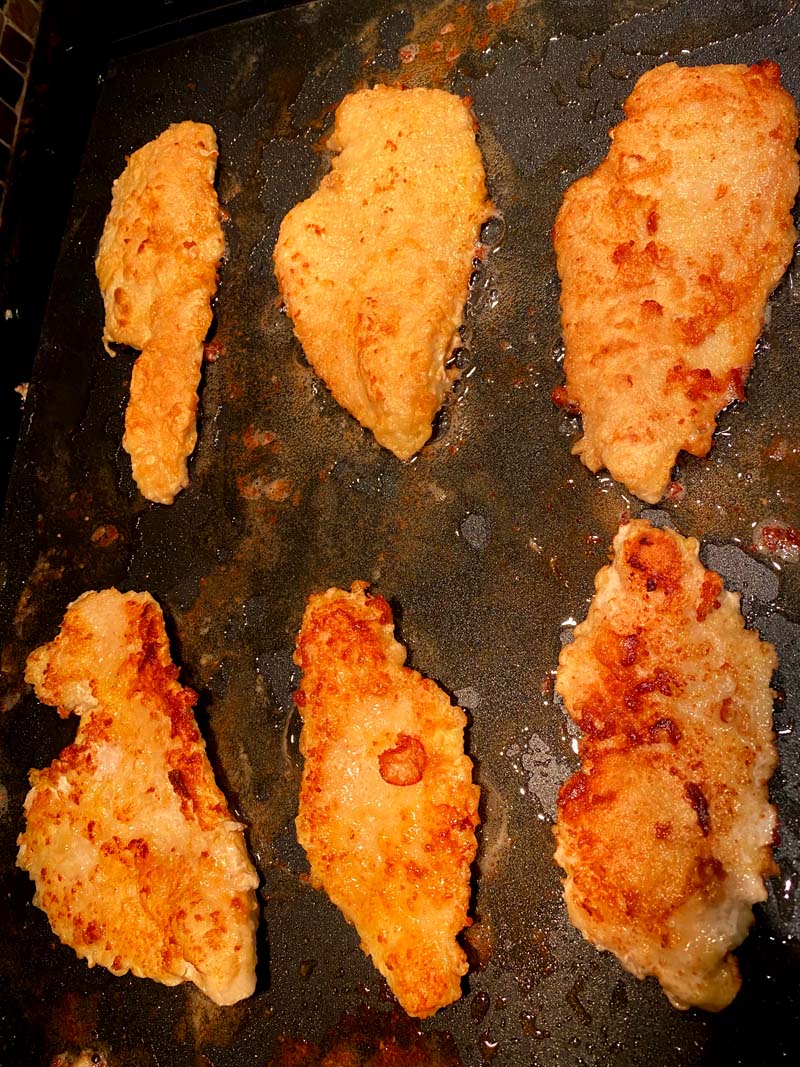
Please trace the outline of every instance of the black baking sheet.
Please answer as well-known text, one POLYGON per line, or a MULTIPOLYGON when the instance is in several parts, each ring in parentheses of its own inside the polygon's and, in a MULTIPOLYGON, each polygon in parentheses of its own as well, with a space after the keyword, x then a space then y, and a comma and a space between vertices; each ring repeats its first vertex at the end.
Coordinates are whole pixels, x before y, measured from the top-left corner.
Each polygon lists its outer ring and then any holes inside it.
POLYGON ((768 1064, 795 1059, 800 1008, 800 920, 795 893, 800 860, 798 567, 756 553, 752 526, 765 517, 798 523, 800 290, 795 266, 777 289, 744 404, 724 412, 711 456, 680 466, 681 496, 648 510, 607 477, 593 475, 568 453, 579 427, 549 399, 561 379, 557 281, 549 234, 564 188, 599 162, 637 76, 659 62, 779 61, 787 88, 800 100, 800 16, 793 3, 607 2, 401 3, 319 0, 115 60, 105 80, 66 228, 25 415, 0 544, 2 651, 0 894, 5 943, 0 959, 0 1056, 6 1064, 49 1063, 56 1053, 91 1049, 115 1065, 377 1064, 768 1064), (782 818, 781 871, 740 955, 745 985, 732 1007, 717 1016, 672 1010, 655 981, 638 982, 582 940, 565 917, 551 831, 557 788, 576 766, 572 733, 551 689, 559 648, 588 607, 594 577, 623 514, 642 514, 703 539, 703 558, 741 592, 748 620, 779 647, 776 720, 781 761, 771 789, 782 818), (86 590, 111 586, 149 590, 164 608, 181 677, 200 692, 198 716, 220 784, 245 823, 263 886, 257 995, 233 1008, 218 1009, 189 985, 173 989, 87 967, 53 938, 27 876, 13 867, 29 767, 43 767, 71 739, 76 725, 39 706, 21 679, 26 655, 56 632, 67 603, 86 590), (412 665, 447 689, 469 711, 468 747, 482 791, 482 826, 469 937, 470 969, 462 1000, 421 1024, 404 1017, 336 908, 309 887, 293 824, 300 771, 292 646, 308 593, 363 578, 390 601, 412 665), (505 234, 476 273, 469 309, 467 362, 430 443, 413 463, 399 463, 339 408, 307 365, 280 308, 270 257, 283 214, 315 188, 328 163, 323 144, 337 103, 349 91, 378 81, 440 86, 473 98, 491 194, 505 221, 505 234), (170 508, 148 504, 137 494, 120 444, 132 356, 106 356, 93 256, 124 156, 176 120, 210 121, 221 141, 218 180, 228 250, 216 305, 217 360, 205 366, 191 485, 170 508), (271 500, 275 481, 291 483, 285 500, 271 500))

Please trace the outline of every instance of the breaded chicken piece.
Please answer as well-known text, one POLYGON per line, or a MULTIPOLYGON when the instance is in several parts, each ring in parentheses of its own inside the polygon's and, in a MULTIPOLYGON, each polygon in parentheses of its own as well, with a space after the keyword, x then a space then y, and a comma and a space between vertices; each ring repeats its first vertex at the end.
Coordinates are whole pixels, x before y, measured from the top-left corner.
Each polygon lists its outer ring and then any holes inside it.
POLYGON ((682 68, 670 63, 643 74, 625 105, 626 120, 611 131, 612 149, 594 173, 568 188, 553 231, 560 278, 567 402, 581 409, 584 435, 573 450, 593 472, 604 467, 635 494, 651 504, 663 496, 680 449, 701 457, 710 450, 717 413, 734 399, 742 400, 767 299, 792 258, 795 231, 790 213, 798 187, 796 107, 790 95, 780 85, 780 67, 768 60, 758 65, 682 68))
POLYGON ((570 919, 593 945, 615 952, 623 966, 637 976, 656 975, 673 1006, 721 1010, 735 997, 741 982, 733 951, 744 939, 752 922, 752 903, 766 899, 765 878, 777 872, 771 850, 778 821, 766 787, 778 759, 773 741, 771 676, 778 663, 773 647, 745 628, 737 595, 724 590, 720 576, 699 564, 697 541, 634 520, 621 528, 615 540, 613 563, 599 572, 590 612, 560 656, 556 685, 572 717, 585 733, 580 748, 582 767, 561 789, 558 807, 556 861, 566 870, 565 895, 570 919))
POLYGON ((104 344, 111 355, 110 343, 125 344, 141 351, 133 370, 122 445, 131 456, 133 475, 143 497, 167 505, 188 484, 187 459, 196 444, 196 412, 204 341, 212 321, 210 302, 217 289, 217 269, 224 250, 214 178, 218 153, 215 132, 206 124, 187 121, 176 124, 132 154, 122 175, 114 182, 112 204, 96 257, 96 271, 105 304, 104 344))
POLYGON ((404 666, 406 651, 394 638, 391 609, 382 597, 366 595, 367 583, 355 581, 349 593, 335 588, 309 597, 294 657, 304 674, 295 699, 304 720, 299 746, 305 759, 296 824, 298 838, 310 861, 312 885, 323 889, 356 928, 363 946, 408 1014, 423 1018, 459 998, 468 963, 456 935, 471 922, 467 916, 470 893, 470 866, 476 853, 479 789, 472 781, 472 763, 464 753, 465 716, 433 682, 404 666))
POLYGON ((444 366, 457 340, 481 225, 491 214, 480 151, 476 145, 474 122, 467 101, 440 90, 380 86, 348 95, 339 106, 328 148, 338 153, 317 192, 289 212, 282 223, 274 257, 280 290, 307 358, 339 402, 388 449, 404 461, 418 451, 431 436, 433 419, 452 380, 444 366))
POLYGON ((76 738, 46 770, 30 772, 32 786, 25 803, 27 826, 19 838, 18 864, 36 882, 35 904, 46 912, 54 933, 92 966, 98 963, 117 974, 132 973, 172 986, 190 980, 217 1004, 231 1004, 253 993, 255 982, 256 875, 246 850, 242 825, 233 819, 216 784, 192 710, 197 694, 178 683, 178 669, 172 665, 161 610, 148 593, 122 593, 114 589, 86 593, 69 606, 57 639, 30 654, 25 674, 41 701, 82 716, 76 738))

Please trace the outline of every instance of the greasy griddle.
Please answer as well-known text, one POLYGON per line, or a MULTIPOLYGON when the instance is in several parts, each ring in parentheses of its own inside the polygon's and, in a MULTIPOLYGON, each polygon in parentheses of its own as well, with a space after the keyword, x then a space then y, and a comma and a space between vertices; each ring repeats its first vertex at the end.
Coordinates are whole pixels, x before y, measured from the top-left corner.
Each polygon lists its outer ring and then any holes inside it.
POLYGON ((2 778, 9 800, 2 822, 2 906, 7 927, 0 971, 0 1054, 8 1064, 48 1063, 54 1053, 91 1048, 118 1065, 319 1064, 321 1055, 349 1050, 355 1063, 476 1064, 770 1064, 795 1054, 800 1003, 800 917, 794 893, 800 856, 799 643, 799 569, 754 552, 752 526, 760 518, 798 520, 800 299, 793 270, 777 289, 744 404, 724 412, 711 456, 682 463, 680 497, 648 510, 605 476, 593 476, 568 452, 579 428, 549 397, 561 378, 556 272, 549 234, 564 189, 606 154, 607 134, 639 74, 666 58, 686 63, 775 59, 800 100, 800 15, 791 3, 753 1, 732 14, 713 3, 560 2, 453 3, 322 0, 115 60, 107 75, 79 177, 49 304, 6 512, 0 565, 3 650, 2 778), (781 763, 772 787, 782 818, 781 870, 740 957, 745 985, 732 1007, 718 1016, 672 1009, 655 981, 638 982, 580 938, 565 917, 551 831, 557 787, 576 767, 571 729, 551 689, 559 648, 588 607, 594 577, 623 514, 645 514, 704 540, 703 555, 743 597, 748 620, 779 646, 777 722, 781 763), (88 967, 53 938, 27 877, 13 867, 28 768, 46 766, 76 730, 37 702, 21 680, 27 652, 55 634, 67 603, 90 587, 150 590, 164 608, 181 677, 200 692, 198 716, 220 784, 249 828, 249 843, 262 880, 259 981, 256 996, 232 1008, 217 1008, 189 985, 174 989, 88 967), (338 911, 309 885, 293 826, 300 770, 292 645, 308 593, 365 578, 390 601, 412 665, 436 680, 469 710, 468 746, 482 790, 482 820, 464 997, 421 1025, 404 1017, 338 911), (492 197, 506 224, 490 226, 486 261, 476 266, 459 384, 446 404, 433 440, 413 463, 400 464, 337 406, 305 361, 277 297, 271 254, 283 214, 314 189, 328 165, 324 144, 335 106, 348 91, 378 81, 439 85, 473 98, 492 197), (121 440, 132 353, 110 359, 101 348, 102 307, 92 265, 114 181, 130 151, 185 117, 213 123, 220 142, 219 188, 228 250, 216 305, 215 361, 206 363, 190 488, 170 508, 148 504, 136 493, 121 440))

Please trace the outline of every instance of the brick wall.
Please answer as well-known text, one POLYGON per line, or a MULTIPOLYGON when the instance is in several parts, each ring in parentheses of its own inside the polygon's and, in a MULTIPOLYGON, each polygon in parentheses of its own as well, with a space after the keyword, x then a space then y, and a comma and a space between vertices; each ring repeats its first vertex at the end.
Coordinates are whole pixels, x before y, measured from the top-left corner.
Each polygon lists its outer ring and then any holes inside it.
POLYGON ((41 0, 0 0, 0 217, 6 192, 11 159, 16 140, 36 35, 39 25, 41 0))

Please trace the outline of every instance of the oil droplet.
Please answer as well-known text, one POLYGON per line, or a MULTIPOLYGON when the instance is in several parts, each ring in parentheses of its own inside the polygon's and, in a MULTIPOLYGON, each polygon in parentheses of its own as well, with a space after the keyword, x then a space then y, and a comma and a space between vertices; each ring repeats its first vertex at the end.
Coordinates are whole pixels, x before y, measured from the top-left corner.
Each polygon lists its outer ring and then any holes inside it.
POLYGON ((536 1040, 543 1040, 549 1037, 550 1033, 538 1026, 535 1016, 525 1014, 521 1016, 521 1027, 524 1034, 536 1040))
POLYGON ((628 1007, 628 994, 625 985, 622 980, 618 980, 613 989, 610 998, 609 1007, 612 1014, 616 1014, 628 1007))
POLYGON ((293 706, 287 717, 284 730, 282 745, 283 756, 287 763, 297 768, 301 767, 301 760, 299 752, 299 742, 302 725, 302 718, 297 708, 293 706))
POLYGON ((580 998, 580 993, 584 984, 582 979, 578 979, 571 987, 566 995, 566 1000, 573 1009, 575 1016, 588 1026, 592 1023, 592 1017, 580 998))
POLYGON ((480 229, 480 237, 481 243, 493 251, 500 248, 506 236, 506 226, 504 217, 496 215, 487 220, 480 229))
POLYGON ((557 104, 561 107, 572 107, 576 105, 577 101, 569 95, 563 86, 559 82, 554 82, 550 88, 552 93, 556 100, 557 104))
POLYGON ((499 1042, 490 1038, 487 1032, 480 1036, 480 1051, 483 1062, 491 1062, 496 1056, 499 1046, 499 1042))
POLYGON ((580 88, 585 89, 591 88, 591 77, 594 71, 601 65, 604 55, 605 54, 601 51, 591 55, 582 63, 576 78, 576 80, 580 88))
POLYGON ((473 1019, 479 1022, 485 1018, 490 1006, 490 998, 487 993, 481 991, 476 994, 470 1005, 470 1013, 473 1019))
POLYGON ((446 362, 446 367, 454 367, 460 370, 466 366, 470 357, 470 352, 468 348, 461 346, 457 346, 452 352, 446 362))

